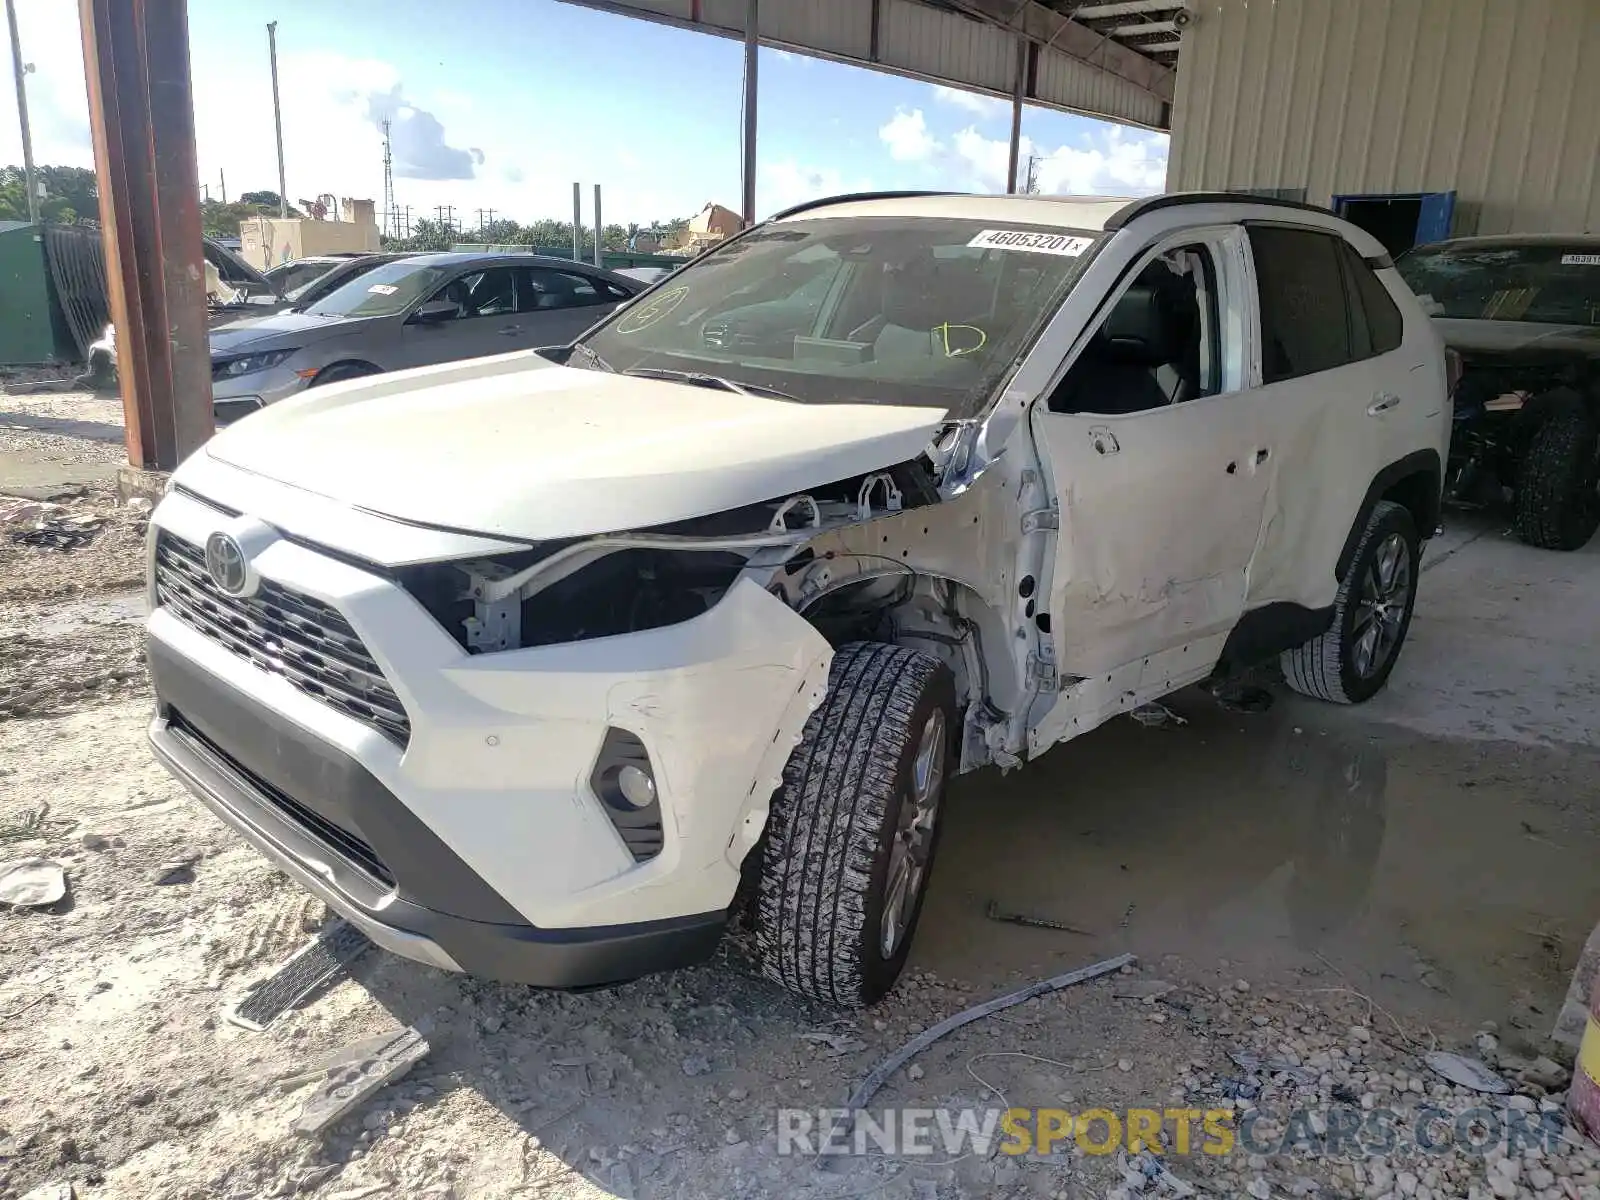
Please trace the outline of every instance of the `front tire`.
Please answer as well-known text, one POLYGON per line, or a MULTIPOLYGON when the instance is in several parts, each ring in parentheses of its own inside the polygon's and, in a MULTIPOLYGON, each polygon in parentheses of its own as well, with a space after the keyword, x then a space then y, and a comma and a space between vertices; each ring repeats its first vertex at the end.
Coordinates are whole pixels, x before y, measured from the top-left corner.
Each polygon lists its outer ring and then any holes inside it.
POLYGON ((1600 428, 1585 410, 1563 410, 1548 416, 1533 435, 1523 461, 1516 492, 1515 529, 1520 539, 1531 546, 1572 552, 1587 544, 1600 522, 1600 428))
POLYGON ((1333 703, 1351 704, 1365 702, 1383 688, 1401 651, 1413 613, 1420 566, 1420 541, 1413 516, 1403 505, 1381 500, 1374 508, 1336 596, 1333 621, 1327 631, 1281 656, 1280 664, 1289 686, 1302 694, 1333 703))
POLYGON ((954 682, 948 667, 924 652, 885 644, 855 643, 840 647, 833 660, 827 697, 809 719, 772 803, 756 895, 756 955, 764 975, 802 996, 845 1008, 873 1004, 890 990, 904 967, 938 842, 944 787, 956 725, 954 682))

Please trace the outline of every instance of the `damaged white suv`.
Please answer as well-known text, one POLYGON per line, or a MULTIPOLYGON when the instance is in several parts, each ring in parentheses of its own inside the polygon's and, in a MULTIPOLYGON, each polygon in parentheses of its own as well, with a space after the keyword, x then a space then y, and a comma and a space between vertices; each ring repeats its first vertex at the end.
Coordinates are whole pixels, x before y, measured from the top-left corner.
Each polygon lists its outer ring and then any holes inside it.
POLYGON ((1174 195, 1144 201, 890 194, 843 198, 788 211, 695 260, 561 350, 503 355, 321 388, 242 420, 184 463, 152 520, 149 654, 159 706, 150 737, 161 760, 242 835, 384 947, 444 968, 558 988, 603 985, 707 958, 733 911, 749 913, 763 971, 803 995, 846 1005, 870 1003, 891 987, 905 960, 937 842, 946 779, 991 763, 1012 768, 1140 703, 1280 656, 1292 687, 1332 701, 1361 701, 1383 686, 1408 631, 1422 540, 1436 528, 1449 419, 1444 348, 1374 238, 1320 210, 1229 195, 1174 195))

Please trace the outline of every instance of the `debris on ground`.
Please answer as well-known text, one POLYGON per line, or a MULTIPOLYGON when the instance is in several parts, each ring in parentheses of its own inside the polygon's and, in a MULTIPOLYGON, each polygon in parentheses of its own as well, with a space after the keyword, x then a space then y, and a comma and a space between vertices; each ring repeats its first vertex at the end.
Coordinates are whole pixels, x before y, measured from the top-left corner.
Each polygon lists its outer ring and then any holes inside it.
POLYGON ((826 1031, 808 1031, 795 1034, 797 1039, 826 1045, 830 1054, 835 1056, 855 1053, 866 1048, 866 1043, 858 1038, 826 1031))
POLYGON ((169 886, 193 883, 195 879, 194 866, 199 857, 192 855, 164 862, 157 868, 151 883, 157 886, 169 886))
POLYGON ((276 1019, 311 994, 339 977, 373 945, 360 929, 336 917, 307 944, 297 951, 270 976, 256 985, 238 1005, 223 1014, 228 1022, 254 1032, 262 1032, 276 1019))
POLYGON ((61 863, 42 858, 27 858, 0 864, 0 903, 16 907, 39 908, 51 906, 63 899, 67 892, 66 872, 61 863))
POLYGON ((1425 1063, 1437 1074, 1455 1084, 1477 1092, 1489 1094, 1506 1094, 1512 1091, 1512 1085, 1480 1061, 1458 1054, 1442 1051, 1433 1051, 1424 1056, 1425 1063))
POLYGON ((328 1070, 326 1079, 307 1100, 293 1123, 293 1131, 303 1136, 314 1136, 353 1110, 381 1088, 404 1075, 430 1052, 429 1042, 417 1028, 409 1027, 392 1036, 380 1046, 369 1049, 359 1057, 341 1063, 328 1070))
POLYGON ((1275 698, 1271 691, 1258 685, 1224 680, 1206 689, 1213 699, 1224 711, 1241 714, 1260 714, 1269 711, 1273 706, 1275 698))
POLYGON ((74 550, 89 544, 108 522, 106 517, 88 513, 73 514, 52 514, 39 517, 31 528, 16 530, 8 535, 14 544, 40 547, 60 551, 74 550))
POLYGON ((1028 927, 1056 930, 1087 936, 1095 936, 1092 932, 1070 924, 1052 919, 999 909, 997 901, 990 900, 986 910, 986 916, 988 920, 1028 927))
POLYGON ((901 1066, 943 1037, 971 1023, 1060 989, 1088 981, 1132 965, 1136 960, 1134 955, 1126 953, 1080 969, 1043 980, 971 1007, 941 1021, 904 1044, 875 1068, 852 1093, 847 1103, 847 1115, 821 1143, 827 1146, 835 1137, 847 1135, 868 1102, 901 1066))
POLYGON ((1151 702, 1136 707, 1129 711, 1129 716, 1142 725, 1149 727, 1163 727, 1167 726, 1180 727, 1188 724, 1188 720, 1161 703, 1151 702))

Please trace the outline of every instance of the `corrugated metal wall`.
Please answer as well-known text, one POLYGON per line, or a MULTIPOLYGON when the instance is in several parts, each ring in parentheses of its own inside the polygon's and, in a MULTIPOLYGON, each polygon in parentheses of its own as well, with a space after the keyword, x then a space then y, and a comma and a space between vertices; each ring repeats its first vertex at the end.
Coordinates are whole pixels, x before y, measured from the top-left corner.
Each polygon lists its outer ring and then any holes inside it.
MULTIPOLYGON (((759 23, 763 43, 822 55, 855 65, 1010 98, 1017 59, 1015 36, 997 26, 915 0, 763 0, 759 23)), ((1161 97, 1121 77, 1048 46, 1039 51, 1034 93, 1029 104, 1093 115, 1152 128, 1165 128, 1169 108, 1161 97)), ((748 0, 567 0, 584 6, 728 36, 742 36, 748 0)))
POLYGON ((1176 96, 1168 188, 1305 188, 1310 202, 1327 203, 1334 194, 1457 190, 1456 234, 1600 230, 1600 68, 1600 0, 1190 0, 1196 19, 1185 31, 1176 96))

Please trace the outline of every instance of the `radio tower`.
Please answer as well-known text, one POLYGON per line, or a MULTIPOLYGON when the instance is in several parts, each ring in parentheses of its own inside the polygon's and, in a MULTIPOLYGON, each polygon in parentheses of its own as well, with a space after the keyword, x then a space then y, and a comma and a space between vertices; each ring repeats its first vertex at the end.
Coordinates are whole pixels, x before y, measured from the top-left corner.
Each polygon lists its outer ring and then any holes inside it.
POLYGON ((383 204, 385 231, 390 237, 399 238, 405 236, 401 230, 401 216, 397 208, 393 182, 390 131, 390 121, 385 119, 382 123, 383 139, 383 204))

